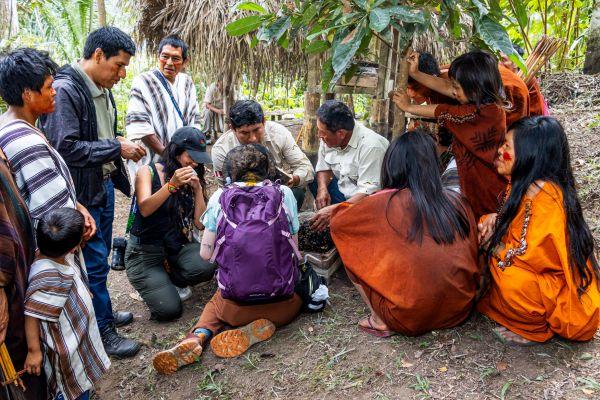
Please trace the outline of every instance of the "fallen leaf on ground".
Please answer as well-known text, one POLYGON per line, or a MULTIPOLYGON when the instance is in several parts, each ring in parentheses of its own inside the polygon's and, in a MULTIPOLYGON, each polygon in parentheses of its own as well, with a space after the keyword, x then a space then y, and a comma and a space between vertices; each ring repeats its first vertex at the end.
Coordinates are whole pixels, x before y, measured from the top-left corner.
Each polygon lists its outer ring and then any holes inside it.
POLYGON ((415 351, 414 356, 414 357, 418 359, 419 358, 424 354, 424 351, 422 351, 418 350, 420 351, 415 351))
POLYGON ((581 388, 583 389, 581 389, 584 394, 589 395, 593 394, 594 392, 593 390, 589 389, 581 388))
POLYGON ((441 372, 447 372, 448 370, 448 369, 445 365, 444 367, 440 367, 439 370, 441 372))
POLYGON ((413 366, 414 364, 407 361, 403 359, 401 362, 401 367, 404 368, 409 368, 413 366))
POLYGON ((219 373, 223 371, 225 369, 225 365, 221 363, 218 363, 213 366, 213 370, 211 371, 219 373))
POLYGON ((508 369, 508 364, 504 362, 498 362, 496 365, 496 369, 499 371, 504 371, 508 369))

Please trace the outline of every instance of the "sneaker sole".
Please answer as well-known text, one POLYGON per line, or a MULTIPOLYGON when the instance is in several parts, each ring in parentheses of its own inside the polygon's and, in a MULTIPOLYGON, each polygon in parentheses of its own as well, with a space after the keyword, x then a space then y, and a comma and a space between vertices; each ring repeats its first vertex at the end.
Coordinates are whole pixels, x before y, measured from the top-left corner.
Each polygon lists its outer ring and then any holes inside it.
POLYGON ((153 358, 153 366, 158 373, 167 375, 175 372, 183 366, 194 363, 201 354, 203 350, 198 339, 186 339, 171 349, 160 352, 153 358))
POLYGON ((210 344, 215 355, 222 358, 227 358, 236 357, 247 351, 250 346, 268 339, 275 333, 275 325, 270 321, 266 319, 258 319, 243 327, 226 331, 219 334, 213 338, 210 344))

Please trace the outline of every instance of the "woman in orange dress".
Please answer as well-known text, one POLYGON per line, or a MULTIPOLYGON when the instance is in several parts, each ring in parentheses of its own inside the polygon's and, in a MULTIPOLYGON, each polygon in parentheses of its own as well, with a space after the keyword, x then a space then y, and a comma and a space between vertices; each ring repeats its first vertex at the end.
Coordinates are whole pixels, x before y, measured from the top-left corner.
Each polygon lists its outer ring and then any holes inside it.
POLYGON ((453 327, 465 320, 473 307, 480 277, 477 259, 477 244, 475 219, 467 201, 451 190, 443 188, 433 139, 423 131, 417 130, 404 134, 391 143, 383 160, 381 181, 384 189, 354 204, 342 203, 334 212, 331 223, 331 234, 350 278, 370 310, 370 315, 359 322, 359 329, 379 337, 387 337, 396 332, 411 336, 422 334, 432 330, 453 327))
POLYGON ((490 214, 482 217, 479 225, 480 239, 487 253, 487 261, 492 280, 490 290, 477 306, 480 311, 501 325, 496 332, 508 342, 522 344, 547 341, 556 334, 567 339, 578 341, 591 340, 599 327, 600 317, 599 266, 594 254, 594 240, 584 219, 576 191, 570 160, 568 142, 562 126, 555 118, 539 116, 521 119, 508 130, 505 143, 499 150, 496 165, 499 173, 511 179, 511 186, 507 190, 505 201, 498 214, 490 214))

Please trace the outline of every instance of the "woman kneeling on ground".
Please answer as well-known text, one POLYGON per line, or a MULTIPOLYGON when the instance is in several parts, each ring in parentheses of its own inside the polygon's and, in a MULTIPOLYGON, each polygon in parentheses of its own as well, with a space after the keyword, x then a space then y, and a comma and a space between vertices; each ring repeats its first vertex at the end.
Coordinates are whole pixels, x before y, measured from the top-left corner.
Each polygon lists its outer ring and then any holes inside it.
POLYGON ((359 329, 379 337, 388 337, 396 332, 411 336, 419 335, 432 330, 453 327, 466 319, 474 303, 479 279, 477 260, 476 225, 471 209, 458 194, 442 186, 435 143, 427 133, 418 130, 408 132, 392 142, 383 160, 381 183, 384 189, 354 205, 343 203, 334 214, 331 225, 331 233, 350 278, 372 313, 359 322, 359 329))
POLYGON ((494 331, 508 343, 524 345, 547 341, 555 334, 571 340, 582 341, 591 340, 598 328, 600 319, 599 266, 594 254, 594 239, 583 217, 575 186, 570 159, 569 145, 564 130, 558 121, 550 117, 532 117, 519 120, 508 131, 505 142, 499 150, 496 164, 498 172, 510 179, 511 185, 507 190, 504 203, 498 214, 483 216, 479 225, 480 239, 487 252, 487 262, 492 278, 490 290, 477 306, 480 311, 502 325, 494 331))
POLYGON ((161 321, 169 321, 179 317, 182 312, 182 293, 189 290, 188 286, 210 280, 214 274, 214 265, 197 257, 201 246, 193 237, 194 227, 200 230, 204 228, 199 219, 206 208, 206 185, 204 175, 204 163, 211 163, 210 157, 206 152, 205 136, 197 129, 192 127, 182 127, 175 132, 165 151, 164 162, 152 163, 138 170, 135 183, 136 189, 137 206, 125 255, 125 265, 128 278, 132 285, 139 293, 150 310, 152 318, 161 321))
POLYGON ((297 234, 299 227, 296 201, 290 188, 284 185, 272 184, 265 180, 275 172, 267 150, 264 146, 255 144, 237 146, 227 154, 224 165, 226 177, 232 184, 217 190, 211 197, 202 221, 206 229, 202 241, 200 254, 205 260, 217 257, 219 288, 206 305, 198 321, 184 340, 171 349, 158 353, 152 362, 159 373, 169 374, 184 366, 196 361, 209 340, 213 351, 218 357, 234 357, 242 354, 253 344, 270 338, 277 327, 288 324, 296 318, 302 305, 300 297, 292 291, 298 276, 297 234), (257 291, 256 287, 264 288, 262 298, 257 291), (235 328, 218 333, 227 325, 235 328), (260 302, 252 300, 255 293, 260 302))

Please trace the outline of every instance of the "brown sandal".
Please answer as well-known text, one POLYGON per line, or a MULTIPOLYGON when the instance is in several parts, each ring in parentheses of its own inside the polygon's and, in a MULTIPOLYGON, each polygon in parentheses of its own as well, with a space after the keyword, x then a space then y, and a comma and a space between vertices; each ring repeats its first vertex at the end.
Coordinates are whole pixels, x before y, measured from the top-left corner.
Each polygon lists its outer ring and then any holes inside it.
POLYGON ((218 357, 227 358, 238 356, 246 352, 249 347, 256 343, 269 339, 275 332, 275 325, 270 321, 266 319, 258 319, 243 327, 224 331, 213 338, 210 344, 213 351, 218 357))
POLYGON ((159 374, 171 374, 175 372, 183 366, 191 364, 197 361, 203 351, 201 338, 189 338, 185 339, 172 348, 161 352, 156 355, 153 360, 154 367, 159 374))

